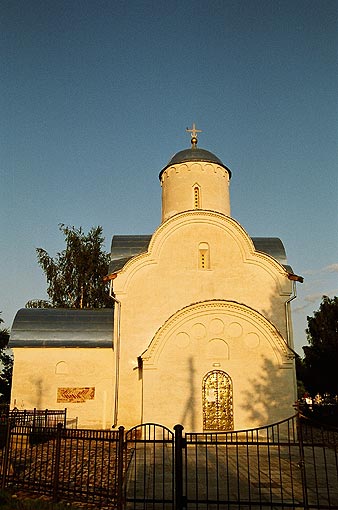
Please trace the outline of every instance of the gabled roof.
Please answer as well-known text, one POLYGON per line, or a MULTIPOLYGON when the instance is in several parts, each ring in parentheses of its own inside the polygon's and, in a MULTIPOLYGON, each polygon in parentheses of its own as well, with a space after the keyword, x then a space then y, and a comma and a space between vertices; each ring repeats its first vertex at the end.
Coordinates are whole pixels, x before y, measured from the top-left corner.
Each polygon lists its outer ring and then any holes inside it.
MULTIPOLYGON (((142 253, 147 252, 152 235, 144 235, 138 236, 131 235, 129 236, 114 236, 111 245, 111 261, 109 265, 109 274, 113 274, 121 270, 128 261, 135 256, 142 253)), ((292 268, 288 265, 284 246, 281 240, 275 237, 253 237, 252 240, 256 250, 271 256, 276 259, 279 263, 283 265, 288 272, 293 273, 292 268)))
POLYGON ((113 334, 114 314, 113 309, 101 309, 97 310, 59 309, 52 308, 40 309, 27 309, 25 308, 18 311, 15 317, 11 331, 9 347, 30 347, 34 346, 51 347, 100 347, 111 348, 113 344, 113 334))

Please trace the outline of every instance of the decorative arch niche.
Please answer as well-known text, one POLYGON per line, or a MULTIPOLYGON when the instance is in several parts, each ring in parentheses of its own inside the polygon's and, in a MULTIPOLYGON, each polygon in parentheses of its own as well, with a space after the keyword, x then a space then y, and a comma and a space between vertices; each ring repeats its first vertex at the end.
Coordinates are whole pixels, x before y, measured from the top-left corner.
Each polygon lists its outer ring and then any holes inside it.
POLYGON ((271 355, 278 366, 292 366, 294 355, 281 335, 272 323, 267 320, 263 315, 246 305, 231 301, 221 300, 214 300, 196 303, 179 310, 164 323, 154 336, 142 357, 144 368, 156 366, 163 351, 172 350, 175 344, 179 352, 179 348, 176 341, 177 335, 184 335, 186 339, 185 343, 190 345, 190 349, 195 352, 197 342, 205 341, 205 356, 211 354, 211 348, 208 349, 208 342, 217 340, 219 346, 223 346, 220 353, 222 358, 231 358, 233 348, 238 347, 249 349, 253 354, 255 349, 262 348, 267 355, 267 345, 271 355))
POLYGON ((55 374, 60 375, 64 375, 69 373, 69 370, 68 365, 65 361, 61 361, 57 363, 55 367, 55 374))

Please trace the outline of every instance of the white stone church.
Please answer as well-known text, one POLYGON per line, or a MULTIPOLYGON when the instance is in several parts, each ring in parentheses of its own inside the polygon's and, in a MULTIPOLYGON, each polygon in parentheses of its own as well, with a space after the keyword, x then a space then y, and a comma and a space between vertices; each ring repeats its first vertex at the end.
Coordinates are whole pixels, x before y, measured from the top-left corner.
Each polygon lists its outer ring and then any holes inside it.
POLYGON ((176 153, 159 174, 162 191, 162 221, 155 232, 148 236, 113 236, 109 276, 113 309, 97 310, 41 309, 23 309, 18 311, 13 324, 10 345, 15 353, 11 406, 28 409, 67 409, 68 418, 79 417, 79 427, 104 428, 123 426, 128 428, 141 423, 156 422, 171 428, 178 422, 188 431, 217 431, 247 429, 276 422, 292 415, 296 394, 296 387, 290 302, 295 296, 295 284, 303 279, 295 274, 287 263, 283 243, 277 238, 251 238, 241 225, 231 216, 229 186, 232 172, 216 155, 197 146, 197 131, 194 125, 191 131, 191 147, 176 153))

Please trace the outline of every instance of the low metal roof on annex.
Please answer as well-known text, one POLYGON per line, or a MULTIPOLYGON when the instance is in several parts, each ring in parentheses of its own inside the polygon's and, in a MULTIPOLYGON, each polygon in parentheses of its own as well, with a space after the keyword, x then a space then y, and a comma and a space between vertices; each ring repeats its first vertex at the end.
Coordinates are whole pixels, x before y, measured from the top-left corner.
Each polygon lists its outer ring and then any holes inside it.
MULTIPOLYGON (((122 269, 125 264, 132 258, 137 255, 142 253, 147 252, 150 241, 152 237, 151 235, 122 235, 112 237, 111 250, 111 260, 109 266, 109 274, 113 274, 122 269)), ((276 237, 253 237, 252 240, 256 250, 271 256, 284 266, 288 272, 293 273, 292 269, 287 263, 287 259, 284 246, 281 240, 276 237)))
POLYGON ((97 347, 112 348, 113 334, 114 314, 113 309, 88 310, 44 308, 46 309, 20 309, 16 314, 11 331, 9 346, 10 348, 21 347, 97 347))

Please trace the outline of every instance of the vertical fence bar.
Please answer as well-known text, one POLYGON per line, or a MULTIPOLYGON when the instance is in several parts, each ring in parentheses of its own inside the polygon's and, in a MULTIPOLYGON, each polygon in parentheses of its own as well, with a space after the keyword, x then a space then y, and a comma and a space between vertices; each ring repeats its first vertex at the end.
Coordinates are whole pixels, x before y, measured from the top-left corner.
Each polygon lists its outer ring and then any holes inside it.
POLYGON ((11 430, 11 421, 8 416, 7 420, 6 435, 6 436, 4 448, 3 460, 2 465, 2 480, 1 487, 3 491, 5 489, 6 481, 8 466, 10 455, 11 430))
POLYGON ((184 443, 182 435, 183 426, 178 424, 174 426, 175 436, 175 477, 176 499, 176 510, 183 510, 185 507, 183 496, 183 451, 184 443))
POLYGON ((303 435, 301 419, 300 413, 298 410, 297 417, 297 432, 299 447, 300 458, 299 465, 301 472, 302 489, 303 493, 303 498, 304 510, 307 510, 308 508, 307 487, 306 482, 305 463, 304 452, 303 435))
POLYGON ((118 447, 117 445, 118 451, 117 460, 118 464, 117 469, 117 510, 123 510, 123 483, 124 461, 124 427, 120 426, 118 430, 118 447))
POLYGON ((57 501, 58 497, 59 474, 60 469, 61 449, 61 439, 62 427, 62 423, 58 423, 57 426, 56 446, 55 453, 55 463, 53 481, 53 501, 57 501))

